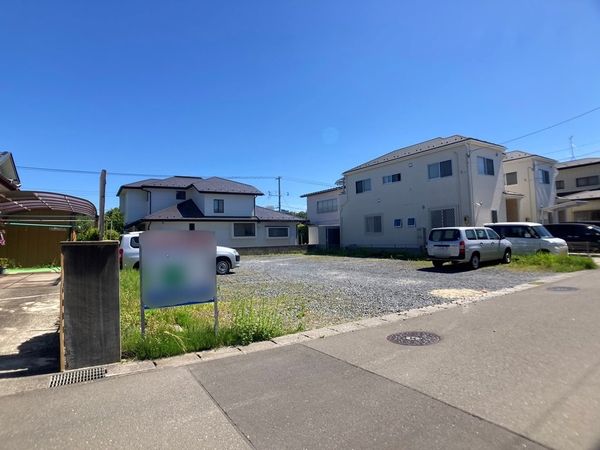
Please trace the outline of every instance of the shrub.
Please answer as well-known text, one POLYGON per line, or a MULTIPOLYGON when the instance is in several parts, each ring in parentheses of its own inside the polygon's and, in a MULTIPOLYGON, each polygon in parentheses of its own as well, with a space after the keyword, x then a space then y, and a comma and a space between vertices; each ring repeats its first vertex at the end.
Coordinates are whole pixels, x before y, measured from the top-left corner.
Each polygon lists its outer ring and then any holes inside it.
POLYGON ((104 239, 107 240, 119 240, 120 236, 119 232, 115 230, 106 230, 104 234, 104 239))

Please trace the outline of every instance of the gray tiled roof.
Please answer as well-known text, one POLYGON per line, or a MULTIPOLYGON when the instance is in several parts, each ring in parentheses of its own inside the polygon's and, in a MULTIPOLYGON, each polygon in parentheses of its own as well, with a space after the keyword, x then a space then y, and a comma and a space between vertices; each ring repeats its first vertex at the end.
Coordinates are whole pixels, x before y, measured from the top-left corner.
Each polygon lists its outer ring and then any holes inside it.
POLYGON ((567 168, 579 166, 600 163, 600 158, 584 158, 582 159, 581 159, 570 161, 560 163, 556 165, 557 169, 565 169, 567 168))
POLYGON ((514 160, 527 158, 531 157, 540 159, 544 159, 555 163, 556 160, 547 157, 518 150, 513 150, 515 151, 506 152, 504 156, 503 161, 510 161, 514 160))
POLYGON ((300 197, 303 198, 310 196, 331 192, 344 189, 342 188, 344 187, 338 186, 336 187, 327 189, 309 193, 301 195, 300 197))
POLYGON ((136 189, 143 188, 160 188, 183 189, 187 189, 193 186, 200 192, 224 193, 256 195, 265 195, 253 186, 247 184, 216 177, 205 178, 195 177, 174 176, 164 179, 148 179, 124 185, 119 188, 118 196, 123 188, 132 188, 136 189))
POLYGON ((304 219, 292 215, 276 211, 258 206, 255 206, 255 212, 256 216, 259 220, 268 221, 296 221, 300 222, 304 219))
POLYGON ((586 200, 599 199, 600 197, 600 188, 599 190, 595 190, 583 191, 564 196, 561 198, 566 198, 572 200, 586 200))
POLYGON ((390 161, 399 159, 445 146, 465 141, 473 141, 504 148, 500 145, 481 140, 459 135, 455 135, 445 138, 439 137, 390 152, 379 157, 357 166, 344 172, 344 174, 390 161))

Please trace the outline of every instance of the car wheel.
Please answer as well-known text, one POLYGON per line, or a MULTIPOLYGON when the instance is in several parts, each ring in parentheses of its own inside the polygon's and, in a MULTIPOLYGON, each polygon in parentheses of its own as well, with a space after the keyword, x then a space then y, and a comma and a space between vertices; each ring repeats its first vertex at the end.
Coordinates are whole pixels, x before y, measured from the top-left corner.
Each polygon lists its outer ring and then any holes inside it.
POLYGON ((220 275, 224 275, 230 272, 230 263, 225 259, 218 259, 216 263, 216 273, 220 275))
POLYGON ((480 264, 480 258, 478 253, 474 253, 471 258, 470 260, 470 264, 471 268, 475 270, 479 268, 480 264))
POLYGON ((434 267, 437 268, 441 268, 443 265, 443 261, 432 261, 434 267))
POLYGON ((139 262, 136 262, 133 266, 132 268, 135 270, 139 270, 139 262))
POLYGON ((510 249, 506 249, 503 256, 502 261, 503 264, 509 264, 511 261, 511 257, 512 257, 510 249))

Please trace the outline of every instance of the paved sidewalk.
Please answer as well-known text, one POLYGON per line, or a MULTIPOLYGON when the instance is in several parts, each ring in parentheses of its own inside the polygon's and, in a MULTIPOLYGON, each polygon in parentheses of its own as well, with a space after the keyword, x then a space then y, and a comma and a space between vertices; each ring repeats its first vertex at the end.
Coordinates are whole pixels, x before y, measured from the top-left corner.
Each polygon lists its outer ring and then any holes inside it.
POLYGON ((571 449, 600 447, 600 295, 597 271, 589 271, 555 283, 398 322, 258 352, 110 378, 86 384, 25 392, 0 398, 0 440, 5 448, 111 447, 282 448, 552 448, 571 449), (441 335, 440 343, 423 347, 404 347, 385 340, 389 334, 409 330, 427 330, 441 335))

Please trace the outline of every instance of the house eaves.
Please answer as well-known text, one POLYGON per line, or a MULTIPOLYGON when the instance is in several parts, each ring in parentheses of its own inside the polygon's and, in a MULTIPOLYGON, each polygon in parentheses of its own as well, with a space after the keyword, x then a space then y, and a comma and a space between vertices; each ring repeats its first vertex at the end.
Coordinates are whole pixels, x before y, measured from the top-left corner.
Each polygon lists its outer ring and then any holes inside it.
POLYGON ((500 145, 474 138, 458 135, 455 135, 445 138, 440 137, 399 149, 393 151, 343 172, 343 175, 369 168, 382 164, 394 161, 410 158, 424 153, 465 142, 475 142, 504 151, 506 148, 500 145))
POLYGON ((300 197, 302 198, 306 198, 307 197, 336 191, 340 190, 340 191, 344 188, 340 186, 337 187, 331 188, 319 191, 309 193, 301 195, 300 197))

